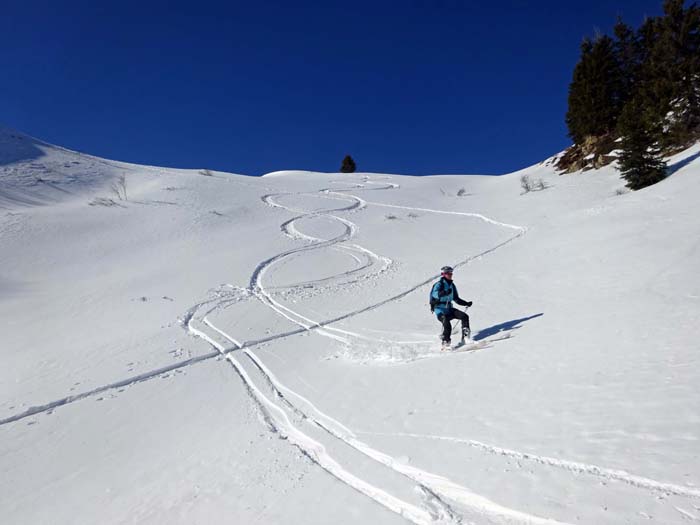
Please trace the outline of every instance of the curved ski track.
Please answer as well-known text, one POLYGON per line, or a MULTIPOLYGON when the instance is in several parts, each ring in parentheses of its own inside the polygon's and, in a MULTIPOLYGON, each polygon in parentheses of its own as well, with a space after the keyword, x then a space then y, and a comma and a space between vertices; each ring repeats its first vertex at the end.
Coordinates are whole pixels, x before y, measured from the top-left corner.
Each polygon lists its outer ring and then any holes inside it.
MULTIPOLYGON (((504 523, 552 524, 556 521, 531 515, 499 505, 445 478, 402 463, 358 440, 350 430, 315 407, 311 402, 284 386, 251 350, 211 322, 206 316, 214 309, 210 309, 203 315, 191 315, 187 322, 190 332, 208 342, 226 358, 244 382, 270 428, 295 445, 308 457, 336 478, 413 523, 462 523, 462 517, 485 517, 504 523), (399 475, 415 494, 415 498, 399 498, 375 482, 362 480, 350 472, 350 468, 333 458, 324 442, 335 447, 349 447, 353 452, 399 475), (315 437, 305 428, 307 424, 323 431, 315 437), (246 361, 241 361, 230 348, 241 350, 246 361), (262 382, 273 394, 270 398, 256 381, 262 382), (292 420, 294 416, 301 419, 298 425, 292 420)), ((357 333, 328 326, 339 319, 322 321, 311 319, 276 301, 264 285, 264 276, 275 264, 292 255, 323 248, 336 248, 367 256, 367 264, 324 280, 336 280, 351 277, 376 265, 382 265, 375 275, 384 272, 391 264, 390 260, 356 244, 340 245, 351 240, 358 230, 354 223, 334 213, 358 211, 368 205, 360 197, 326 189, 316 194, 267 194, 261 198, 268 206, 284 209, 298 215, 282 223, 281 231, 290 238, 303 241, 304 245, 282 252, 259 263, 250 279, 248 290, 267 307, 304 330, 313 330, 320 335, 348 344, 354 339, 379 340, 357 333), (343 226, 343 232, 332 239, 320 239, 301 232, 295 225, 301 220, 322 216, 338 222, 343 226), (349 203, 342 207, 308 212, 281 204, 278 199, 289 195, 320 196, 349 203)), ((397 296, 341 317, 346 318, 403 296, 426 284, 422 283, 397 296)), ((392 184, 380 189, 391 189, 397 186, 392 184)), ((525 230, 518 228, 519 237, 525 230)))
MULTIPOLYGON (((215 296, 192 307, 181 321, 189 333, 204 340, 214 348, 212 352, 43 405, 30 408, 23 413, 0 420, 3 425, 67 404, 110 389, 123 387, 159 376, 164 373, 217 357, 223 357, 231 364, 259 409, 268 428, 288 440, 312 461, 342 482, 415 524, 456 523, 479 518, 500 523, 535 524, 556 524, 555 520, 532 515, 502 506, 444 477, 407 465, 359 440, 351 430, 317 408, 307 399, 283 385, 249 347, 308 331, 348 344, 354 340, 387 341, 329 326, 402 298, 435 280, 439 276, 433 275, 400 293, 376 303, 331 319, 313 320, 276 301, 264 285, 263 278, 275 264, 290 256, 324 248, 343 251, 355 260, 357 268, 319 280, 292 284, 289 288, 327 282, 348 284, 379 275, 391 267, 392 261, 350 241, 358 231, 354 222, 334 214, 355 212, 370 205, 476 218, 492 225, 514 230, 515 234, 504 241, 455 265, 459 267, 495 251, 526 234, 526 228, 496 221, 480 214, 429 209, 370 202, 349 193, 355 190, 388 190, 398 188, 396 184, 375 182, 366 178, 353 189, 323 189, 316 193, 280 193, 263 195, 265 205, 298 214, 280 225, 283 234, 306 244, 273 256, 259 263, 253 272, 246 289, 224 284, 215 291, 215 296), (295 324, 300 328, 260 339, 240 342, 215 325, 206 316, 252 295, 279 315, 295 324), (328 448, 342 447, 353 456, 352 466, 358 461, 369 462, 390 472, 413 490, 414 498, 398 497, 376 482, 359 478, 332 456, 328 448), (301 219, 312 219, 323 217, 343 225, 343 232, 330 239, 320 239, 303 233, 296 225, 301 219), (277 198, 295 195, 309 196, 344 202, 345 206, 312 212, 285 206, 277 198)), ((669 483, 664 483, 601 467, 529 454, 457 438, 404 434, 408 437, 447 440, 464 443, 493 454, 507 455, 575 472, 595 475, 628 483, 636 487, 700 499, 700 491, 669 483)))
MULTIPOLYGON (((254 352, 203 317, 201 322, 217 335, 213 336, 187 323, 192 333, 204 338, 230 362, 244 382, 271 429, 288 439, 308 457, 336 478, 414 523, 462 523, 462 519, 483 518, 501 523, 560 523, 555 520, 536 516, 505 507, 441 476, 407 465, 359 440, 352 431, 314 406, 310 401, 282 384, 254 352), (422 503, 398 498, 376 484, 357 478, 344 466, 330 456, 327 447, 323 446, 324 439, 338 442, 362 456, 402 476, 407 483, 414 484, 422 503), (325 431, 314 439, 302 429, 305 424, 325 431), (242 352, 246 363, 237 359, 229 348, 231 344, 242 352), (256 380, 266 384, 272 396, 266 396, 256 380), (301 419, 297 426, 291 421, 294 416, 301 419), (247 364, 251 372, 244 371, 247 364)), ((350 241, 357 231, 355 224, 332 213, 361 211, 367 204, 470 217, 501 227, 515 230, 517 234, 497 245, 454 266, 462 266, 474 259, 492 252, 526 234, 526 228, 496 221, 481 214, 427 209, 368 202, 343 190, 324 189, 317 194, 267 194, 261 198, 268 206, 284 209, 297 215, 281 224, 281 231, 290 238, 303 241, 305 245, 281 253, 261 262, 251 276, 248 290, 273 311, 305 330, 313 330, 320 335, 348 344, 354 339, 383 341, 357 333, 328 326, 338 321, 381 306, 405 296, 433 281, 438 276, 433 276, 403 292, 372 305, 329 320, 322 321, 310 319, 275 300, 264 285, 263 278, 273 265, 293 254, 323 248, 332 248, 363 253, 368 256, 367 263, 355 269, 322 280, 331 281, 364 271, 382 260, 385 266, 378 273, 384 272, 392 262, 358 245, 339 245, 350 241), (351 203, 347 206, 328 210, 308 212, 281 204, 276 198, 291 195, 321 196, 351 203), (319 239, 303 233, 295 226, 300 220, 322 216, 337 221, 344 226, 344 232, 331 239, 319 239)), ((537 456, 470 441, 471 445, 491 453, 507 454, 576 472, 583 472, 629 483, 636 487, 700 498, 700 492, 677 485, 660 482, 601 467, 537 456)), ((393 189, 399 186, 390 184, 375 188, 355 188, 360 189, 393 189)))

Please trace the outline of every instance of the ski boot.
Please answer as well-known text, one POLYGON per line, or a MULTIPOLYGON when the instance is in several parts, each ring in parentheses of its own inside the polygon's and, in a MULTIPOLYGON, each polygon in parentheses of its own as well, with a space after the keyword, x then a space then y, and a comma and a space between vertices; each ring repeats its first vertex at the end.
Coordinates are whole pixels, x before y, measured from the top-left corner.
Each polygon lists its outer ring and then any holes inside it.
POLYGON ((471 341, 471 332, 470 328, 464 328, 462 332, 462 343, 464 343, 466 341, 471 341))
POLYGON ((447 341, 443 340, 441 346, 441 350, 443 351, 447 351, 451 350, 451 341, 447 341))

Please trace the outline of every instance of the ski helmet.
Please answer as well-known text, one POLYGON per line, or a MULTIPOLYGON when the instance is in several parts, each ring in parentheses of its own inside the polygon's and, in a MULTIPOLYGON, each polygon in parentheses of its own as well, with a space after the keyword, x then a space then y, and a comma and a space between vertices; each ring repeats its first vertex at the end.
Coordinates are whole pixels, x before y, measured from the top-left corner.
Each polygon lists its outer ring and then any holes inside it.
POLYGON ((453 273, 453 268, 450 266, 443 266, 441 269, 441 273, 443 274, 448 273, 453 273))

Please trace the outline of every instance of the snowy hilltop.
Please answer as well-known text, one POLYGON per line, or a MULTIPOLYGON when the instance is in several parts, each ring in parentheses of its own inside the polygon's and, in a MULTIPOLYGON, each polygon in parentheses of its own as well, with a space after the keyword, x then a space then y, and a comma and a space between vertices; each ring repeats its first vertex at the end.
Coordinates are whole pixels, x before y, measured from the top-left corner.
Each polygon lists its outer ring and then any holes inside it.
POLYGON ((35 205, 59 202, 78 194, 104 187, 121 170, 128 169, 128 165, 105 160, 51 145, 19 132, 0 126, 0 209, 9 209, 17 205, 35 205))
POLYGON ((135 165, 79 154, 3 128, 0 132, 0 317, 3 321, 0 378, 0 511, 4 522, 21 524, 192 523, 416 524, 683 523, 700 520, 700 383, 697 379, 700 308, 700 143, 668 159, 669 178, 638 192, 626 191, 615 165, 559 176, 554 159, 505 176, 403 176, 369 173, 278 172, 263 177, 135 165), (473 343, 464 351, 440 351, 440 325, 428 306, 428 294, 443 265, 452 265, 460 296, 469 301, 473 343))

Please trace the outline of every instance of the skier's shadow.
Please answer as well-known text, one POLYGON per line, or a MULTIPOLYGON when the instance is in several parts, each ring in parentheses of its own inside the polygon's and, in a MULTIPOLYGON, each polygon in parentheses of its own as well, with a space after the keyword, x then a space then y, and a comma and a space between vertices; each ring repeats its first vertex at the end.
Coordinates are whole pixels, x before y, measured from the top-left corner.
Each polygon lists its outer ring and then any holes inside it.
POLYGON ((512 320, 485 328, 479 331, 473 338, 474 342, 498 334, 499 332, 518 329, 523 322, 539 317, 544 316, 543 312, 526 317, 512 320))

